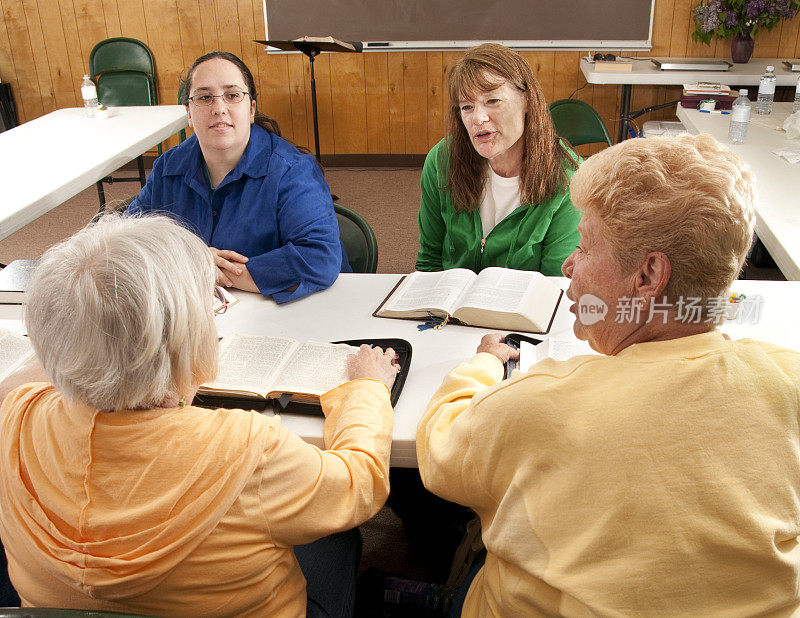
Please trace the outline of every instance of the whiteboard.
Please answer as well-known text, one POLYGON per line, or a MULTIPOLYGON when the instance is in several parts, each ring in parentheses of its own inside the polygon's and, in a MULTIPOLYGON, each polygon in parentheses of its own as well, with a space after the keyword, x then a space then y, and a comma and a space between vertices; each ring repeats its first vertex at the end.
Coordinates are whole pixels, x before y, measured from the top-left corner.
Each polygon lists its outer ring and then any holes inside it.
POLYGON ((651 50, 654 0, 309 0, 263 0, 266 39, 289 40, 305 36, 332 36, 339 40, 364 42, 364 51, 427 50, 467 48, 489 41, 520 49, 548 48, 553 49, 590 49, 651 50))

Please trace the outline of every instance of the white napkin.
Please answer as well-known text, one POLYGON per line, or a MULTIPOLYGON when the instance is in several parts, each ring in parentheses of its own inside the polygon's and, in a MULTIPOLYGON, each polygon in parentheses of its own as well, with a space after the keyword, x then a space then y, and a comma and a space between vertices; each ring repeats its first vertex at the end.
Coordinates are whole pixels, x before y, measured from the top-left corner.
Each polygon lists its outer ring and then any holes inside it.
POLYGON ((771 152, 784 159, 790 163, 796 163, 800 162, 800 149, 776 149, 771 152))
POLYGON ((786 132, 788 138, 793 139, 800 139, 800 111, 791 114, 787 117, 782 126, 782 127, 786 132))

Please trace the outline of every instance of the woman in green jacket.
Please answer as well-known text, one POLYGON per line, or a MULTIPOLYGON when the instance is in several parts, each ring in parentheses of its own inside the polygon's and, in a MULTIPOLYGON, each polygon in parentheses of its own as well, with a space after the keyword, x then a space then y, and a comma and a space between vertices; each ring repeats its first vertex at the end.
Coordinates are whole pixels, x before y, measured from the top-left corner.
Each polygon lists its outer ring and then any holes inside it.
POLYGON ((450 97, 448 136, 437 144, 426 157, 421 180, 422 195, 419 215, 420 245, 416 266, 418 270, 431 271, 462 267, 478 272, 489 265, 539 271, 546 275, 560 275, 562 264, 580 242, 577 227, 581 216, 571 203, 568 191, 569 179, 581 159, 561 142, 555 132, 543 93, 527 62, 517 53, 499 44, 485 44, 468 50, 452 67, 449 83, 450 97))

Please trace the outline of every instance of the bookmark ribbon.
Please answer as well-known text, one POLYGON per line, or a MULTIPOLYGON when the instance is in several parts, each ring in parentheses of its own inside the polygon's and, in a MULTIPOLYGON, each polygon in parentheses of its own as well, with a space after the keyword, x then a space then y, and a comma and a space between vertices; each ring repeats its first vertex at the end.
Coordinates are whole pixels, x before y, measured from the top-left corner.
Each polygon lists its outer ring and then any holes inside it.
POLYGON ((443 327, 448 322, 449 316, 441 317, 436 316, 428 312, 428 319, 421 324, 417 325, 418 330, 421 331, 427 330, 432 328, 437 330, 443 327))

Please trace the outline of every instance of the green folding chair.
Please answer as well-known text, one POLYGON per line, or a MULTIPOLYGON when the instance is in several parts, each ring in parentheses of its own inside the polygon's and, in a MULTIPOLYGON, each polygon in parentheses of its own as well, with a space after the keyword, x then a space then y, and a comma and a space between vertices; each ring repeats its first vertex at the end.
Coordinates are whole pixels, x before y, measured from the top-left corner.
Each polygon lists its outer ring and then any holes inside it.
POLYGON ((350 265, 354 273, 377 273, 378 251, 377 242, 374 232, 366 220, 359 214, 335 202, 334 209, 338 218, 340 238, 347 253, 350 265))
POLYGON ((605 142, 609 146, 614 145, 602 119, 595 109, 589 104, 577 99, 561 99, 550 104, 549 108, 556 132, 560 137, 566 140, 573 146, 577 146, 585 144, 605 142))
MULTIPOLYGON (((113 37, 97 43, 91 51, 89 61, 90 74, 97 87, 99 102, 106 106, 129 106, 158 105, 158 98, 156 84, 155 62, 152 53, 144 43, 135 39, 124 37, 113 37)), ((143 188, 146 181, 143 156, 137 157, 138 177, 119 177, 107 176, 96 183, 100 202, 100 211, 104 210, 106 204, 103 183, 124 182, 139 182, 143 188)), ((161 147, 159 143, 157 150, 161 155, 161 147)))

